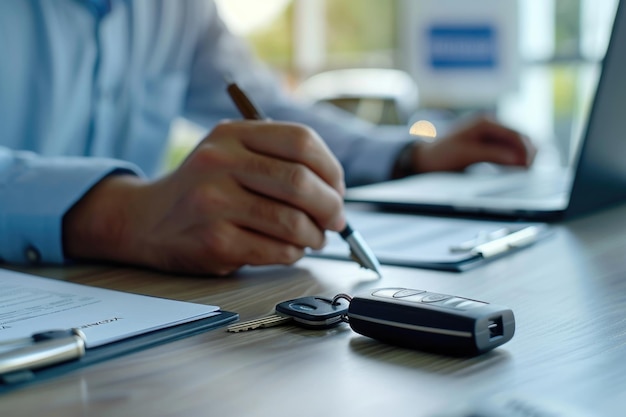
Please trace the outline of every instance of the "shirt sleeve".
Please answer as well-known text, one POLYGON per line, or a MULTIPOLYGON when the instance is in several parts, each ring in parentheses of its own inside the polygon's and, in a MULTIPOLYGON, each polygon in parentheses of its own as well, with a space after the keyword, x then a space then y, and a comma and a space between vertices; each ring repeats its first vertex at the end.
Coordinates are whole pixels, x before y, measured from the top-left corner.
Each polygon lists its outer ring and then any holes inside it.
POLYGON ((269 68, 258 60, 244 41, 230 32, 220 18, 213 2, 202 2, 201 10, 197 13, 199 32, 196 50, 191 68, 189 89, 185 105, 185 117, 210 128, 223 119, 231 119, 240 117, 226 92, 226 79, 232 79, 238 83, 269 118, 306 124, 318 132, 344 167, 346 184, 350 186, 390 179, 394 162, 402 148, 411 140, 407 128, 389 129, 382 131, 374 126, 330 105, 313 107, 287 94, 278 79, 269 68))
POLYGON ((134 165, 117 160, 101 158, 55 157, 40 157, 33 153, 13 151, 0 146, 0 258, 4 261, 12 263, 65 263, 62 241, 62 223, 64 214, 87 192, 97 183, 106 176, 119 173, 129 173, 134 175, 143 176, 142 172, 134 165))

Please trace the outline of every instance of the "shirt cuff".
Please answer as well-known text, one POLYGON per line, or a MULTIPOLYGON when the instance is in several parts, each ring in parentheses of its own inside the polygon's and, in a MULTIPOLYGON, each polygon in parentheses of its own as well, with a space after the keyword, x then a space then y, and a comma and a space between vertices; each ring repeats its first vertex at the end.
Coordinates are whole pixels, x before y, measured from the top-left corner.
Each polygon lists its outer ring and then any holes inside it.
POLYGON ((135 165, 117 160, 101 158, 41 158, 34 156, 20 158, 14 162, 8 172, 3 173, 0 184, 0 259, 12 263, 62 263, 66 261, 63 251, 62 230, 63 215, 98 182, 109 175, 119 174, 144 175, 135 165))
POLYGON ((392 174, 394 165, 402 150, 409 144, 415 142, 410 140, 404 141, 363 140, 359 147, 358 151, 353 152, 353 156, 347 161, 344 164, 346 171, 350 173, 350 186, 355 186, 384 181, 392 179, 392 174))

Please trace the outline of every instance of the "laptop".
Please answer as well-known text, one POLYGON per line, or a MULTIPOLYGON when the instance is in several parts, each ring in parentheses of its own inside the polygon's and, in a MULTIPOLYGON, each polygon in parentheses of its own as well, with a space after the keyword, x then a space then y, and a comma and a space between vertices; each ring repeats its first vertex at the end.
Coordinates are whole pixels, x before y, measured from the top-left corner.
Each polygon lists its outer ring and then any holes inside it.
POLYGON ((497 172, 428 173, 382 183, 351 188, 346 191, 346 202, 360 202, 373 203, 383 208, 423 213, 482 216, 524 220, 555 221, 586 214, 626 201, 626 52, 626 8, 620 1, 615 16, 611 36, 602 67, 591 109, 584 124, 583 136, 579 142, 578 152, 571 167, 550 170, 546 169, 512 170, 497 172))

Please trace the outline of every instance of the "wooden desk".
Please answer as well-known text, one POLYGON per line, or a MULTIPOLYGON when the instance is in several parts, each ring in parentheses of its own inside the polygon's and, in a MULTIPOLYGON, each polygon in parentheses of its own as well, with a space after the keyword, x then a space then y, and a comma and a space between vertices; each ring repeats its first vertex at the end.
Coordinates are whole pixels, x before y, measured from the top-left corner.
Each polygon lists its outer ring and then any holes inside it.
POLYGON ((365 289, 386 286, 401 286, 461 295, 510 306, 516 314, 517 332, 512 341, 488 354, 470 359, 455 359, 388 346, 353 333, 346 325, 327 331, 308 331, 288 326, 235 334, 220 329, 100 364, 48 382, 21 389, 0 397, 0 416, 71 416, 75 415, 156 416, 427 416, 452 404, 485 398, 501 392, 515 392, 612 416, 624 415, 626 394, 626 206, 556 227, 556 236, 526 250, 462 274, 386 267, 381 281, 350 263, 307 259, 292 267, 247 269, 230 278, 216 278, 171 276, 144 270, 93 266, 52 269, 26 269, 31 273, 108 288, 217 305, 240 314, 243 320, 270 313, 277 301, 305 295, 334 295, 339 292, 354 293, 365 289))

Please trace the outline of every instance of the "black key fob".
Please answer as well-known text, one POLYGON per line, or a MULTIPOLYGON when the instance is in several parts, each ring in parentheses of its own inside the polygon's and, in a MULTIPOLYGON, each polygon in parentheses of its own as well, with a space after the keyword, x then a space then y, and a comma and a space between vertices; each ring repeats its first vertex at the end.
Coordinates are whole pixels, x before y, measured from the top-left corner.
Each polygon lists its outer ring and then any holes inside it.
POLYGON ((384 288, 373 290, 365 294, 353 297, 349 305, 348 316, 350 326, 357 333, 388 343, 411 348, 458 356, 471 356, 486 352, 509 341, 514 336, 515 322, 512 310, 506 307, 461 297, 403 288, 384 288))
POLYGON ((339 299, 333 304, 332 300, 327 298, 310 296, 312 297, 304 297, 279 303, 275 308, 276 312, 282 315, 292 317, 294 322, 303 327, 319 329, 329 328, 341 323, 348 309, 348 302, 343 299, 339 299))

